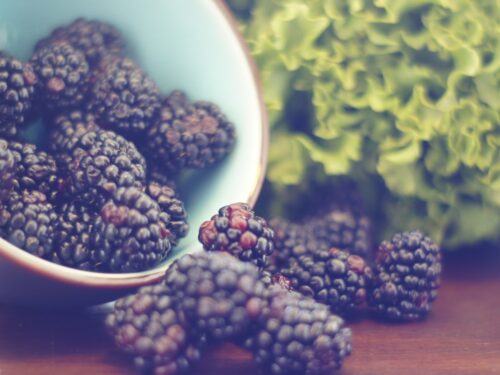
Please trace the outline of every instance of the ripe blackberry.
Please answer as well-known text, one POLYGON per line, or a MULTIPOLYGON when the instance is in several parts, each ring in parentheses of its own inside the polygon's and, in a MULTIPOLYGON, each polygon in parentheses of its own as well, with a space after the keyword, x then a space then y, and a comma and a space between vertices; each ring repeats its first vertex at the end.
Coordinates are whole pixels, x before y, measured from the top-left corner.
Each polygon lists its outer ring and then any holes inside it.
POLYGON ((149 127, 160 106, 160 92, 154 81, 149 78, 135 62, 127 58, 115 58, 104 69, 103 74, 99 75, 91 92, 88 105, 90 112, 94 113, 103 126, 129 137, 140 135, 149 127))
POLYGON ((209 220, 202 223, 199 232, 199 240, 207 251, 226 251, 244 261, 253 263, 259 267, 265 267, 268 263, 268 258, 273 252, 273 239, 274 233, 263 218, 256 216, 249 206, 243 203, 235 203, 221 208, 218 213, 209 220))
POLYGON ((175 292, 179 302, 179 307, 189 321, 192 328, 201 334, 206 334, 209 339, 221 340, 238 339, 248 334, 253 324, 266 308, 267 302, 266 292, 267 288, 261 280, 258 269, 250 263, 242 262, 228 254, 202 252, 191 255, 187 255, 174 262, 165 274, 165 283, 175 292))
POLYGON ((373 290, 370 296, 370 304, 379 315, 392 320, 411 321, 425 318, 431 310, 432 302, 437 298, 437 290, 440 284, 441 264, 441 255, 439 247, 428 237, 417 231, 401 233, 394 235, 391 240, 382 242, 378 249, 376 257, 376 264, 373 290))
POLYGON ((327 306, 316 302, 310 298, 305 298, 294 293, 279 293, 270 300, 269 315, 264 315, 259 321, 258 327, 250 338, 246 341, 245 346, 253 352, 256 362, 272 374, 295 374, 312 375, 329 374, 334 370, 340 368, 344 359, 351 353, 351 330, 344 327, 344 323, 341 318, 332 314, 327 306))
POLYGON ((72 110, 58 115, 51 121, 50 144, 51 149, 54 154, 62 154, 71 156, 80 139, 86 132, 100 130, 94 115, 80 110, 72 110))
POLYGON ((14 157, 16 164, 16 172, 13 181, 14 189, 19 192, 23 190, 37 190, 44 194, 50 202, 54 202, 57 195, 59 181, 57 165, 53 157, 45 152, 39 151, 35 145, 31 144, 11 141, 8 146, 14 157))
POLYGON ((158 204, 145 193, 138 188, 120 188, 114 193, 113 198, 104 205, 95 222, 92 244, 96 252, 95 259, 106 265, 111 272, 134 272, 149 269, 159 264, 170 253, 172 246, 170 239, 172 235, 168 230, 169 218, 167 213, 162 212, 158 204))
POLYGON ((118 189, 122 187, 134 187, 141 188, 145 185, 146 171, 145 160, 132 143, 111 131, 98 130, 86 132, 74 145, 72 157, 68 166, 68 177, 66 189, 81 201, 98 208, 118 189))
POLYGON ((172 296, 171 290, 164 284, 142 287, 136 294, 118 300, 114 307, 114 311, 106 317, 106 326, 116 345, 119 349, 134 357, 135 366, 142 372, 160 375, 174 375, 188 370, 192 365, 200 360, 205 341, 203 336, 196 336, 191 332, 190 327, 181 311, 179 311, 176 298, 172 296))
POLYGON ((58 41, 64 41, 83 53, 91 67, 96 66, 106 54, 122 55, 125 48, 124 42, 120 33, 115 27, 109 24, 98 21, 79 18, 70 24, 53 30, 50 36, 37 42, 35 49, 39 50, 58 41))
POLYGON ((147 194, 157 202, 162 212, 167 214, 169 218, 166 228, 171 234, 171 241, 174 246, 178 244, 179 240, 183 238, 188 234, 189 226, 187 223, 187 213, 182 202, 178 197, 174 189, 168 186, 158 184, 153 182, 148 184, 146 190, 147 194))
POLYGON ((40 97, 45 107, 50 110, 73 108, 79 106, 85 98, 89 87, 89 66, 83 54, 66 42, 56 41, 36 51, 31 60, 35 71, 39 78, 40 97))
POLYGON ((49 259, 56 263, 75 268, 91 271, 96 271, 100 270, 100 259, 94 259, 96 253, 92 250, 91 243, 92 230, 98 214, 85 205, 76 203, 64 203, 57 211, 58 216, 55 225, 54 251, 49 259))
POLYGON ((221 112, 219 108, 213 104, 206 102, 197 102, 192 104, 183 93, 176 91, 166 98, 161 109, 159 119, 152 125, 147 134, 146 141, 146 150, 150 151, 149 156, 153 163, 164 166, 168 171, 176 172, 186 168, 204 168, 224 158, 233 148, 235 141, 235 127, 221 112))
POLYGON ((369 219, 365 216, 356 216, 353 212, 343 209, 334 209, 324 215, 308 221, 306 224, 306 230, 311 231, 311 235, 315 237, 318 241, 324 241, 331 247, 349 250, 351 253, 363 256, 371 256, 371 224, 369 219))
POLYGON ((16 135, 17 130, 17 126, 23 124, 26 116, 32 107, 37 79, 36 75, 31 64, 22 62, 0 51, 0 137, 6 137, 10 138, 16 135))
POLYGON ((328 305, 334 313, 344 315, 366 304, 368 291, 371 284, 372 270, 360 256, 351 254, 349 252, 332 248, 328 250, 319 250, 295 257, 289 259, 286 266, 280 269, 281 274, 289 280, 293 289, 306 296, 312 297, 318 302, 328 305))
POLYGON ((5 198, 13 187, 14 178, 16 170, 16 164, 15 159, 13 153, 9 150, 7 141, 0 139, 0 201, 5 198))
POLYGON ((45 257, 51 254, 53 247, 54 228, 53 226, 57 216, 53 207, 47 200, 46 196, 42 193, 38 191, 25 191, 21 192, 12 192, 7 199, 0 203, 0 236, 19 248, 39 257, 45 257))

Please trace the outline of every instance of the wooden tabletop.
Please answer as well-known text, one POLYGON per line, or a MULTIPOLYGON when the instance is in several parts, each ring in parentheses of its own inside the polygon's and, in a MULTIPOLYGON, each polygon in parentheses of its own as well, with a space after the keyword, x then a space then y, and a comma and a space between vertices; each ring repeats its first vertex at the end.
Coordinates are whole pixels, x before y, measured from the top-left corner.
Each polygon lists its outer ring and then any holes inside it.
MULTIPOLYGON (((449 255, 445 259, 445 275, 443 285, 433 313, 426 322, 409 324, 389 324, 376 321, 367 316, 361 316, 350 322, 353 332, 353 354, 338 375, 487 375, 500 374, 500 250, 480 248, 449 255)), ((95 375, 136 374, 129 359, 115 351, 111 342, 105 335, 102 325, 102 316, 82 311, 39 312, 0 307, 0 375, 54 375, 90 374, 95 375)), ((193 375, 254 375, 257 370, 248 353, 232 345, 227 344, 210 350, 197 368, 190 373, 193 375)))

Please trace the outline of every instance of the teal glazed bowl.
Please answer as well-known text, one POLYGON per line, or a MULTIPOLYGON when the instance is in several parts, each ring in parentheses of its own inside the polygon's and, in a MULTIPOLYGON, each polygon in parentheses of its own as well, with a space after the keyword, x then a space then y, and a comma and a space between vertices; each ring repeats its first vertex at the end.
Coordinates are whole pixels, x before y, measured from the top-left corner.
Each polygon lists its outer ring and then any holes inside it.
POLYGON ((157 268, 139 273, 109 274, 81 271, 57 265, 31 255, 0 239, 0 304, 12 304, 44 307, 55 306, 79 306, 92 305, 110 301, 140 286, 158 281, 175 258, 181 255, 202 250, 196 236, 201 222, 211 217, 223 205, 234 202, 247 202, 253 206, 258 196, 265 172, 269 130, 255 66, 228 10, 221 2, 214 0, 91 0, 79 1, 57 0, 0 0, 0 49, 26 60, 30 58, 35 42, 57 26, 67 24, 79 17, 104 21, 114 24, 121 30, 128 44, 128 54, 139 62, 165 93, 178 89, 185 91, 192 99, 214 101, 236 125, 238 138, 235 149, 227 159, 210 169, 190 176, 181 182, 179 188, 189 213, 190 235, 180 243, 175 253, 157 268))

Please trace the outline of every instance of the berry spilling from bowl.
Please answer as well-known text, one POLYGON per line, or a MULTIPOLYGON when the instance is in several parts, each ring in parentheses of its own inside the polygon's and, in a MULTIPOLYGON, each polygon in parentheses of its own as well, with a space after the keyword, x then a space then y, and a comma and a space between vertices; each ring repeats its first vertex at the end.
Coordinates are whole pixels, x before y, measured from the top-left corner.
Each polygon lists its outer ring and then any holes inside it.
POLYGON ((187 213, 174 181, 189 169, 204 169, 224 159, 231 151, 235 143, 235 127, 215 104, 207 102, 192 102, 181 90, 165 94, 139 63, 128 57, 126 51, 127 41, 113 25, 93 20, 78 19, 69 24, 58 28, 36 44, 32 58, 25 62, 17 60, 6 51, 0 52, 0 236, 20 248, 34 255, 69 267, 98 272, 136 272, 153 268, 166 259, 188 232, 187 213), (49 145, 27 143, 21 136, 23 129, 32 118, 43 118, 44 129, 49 135, 49 145))

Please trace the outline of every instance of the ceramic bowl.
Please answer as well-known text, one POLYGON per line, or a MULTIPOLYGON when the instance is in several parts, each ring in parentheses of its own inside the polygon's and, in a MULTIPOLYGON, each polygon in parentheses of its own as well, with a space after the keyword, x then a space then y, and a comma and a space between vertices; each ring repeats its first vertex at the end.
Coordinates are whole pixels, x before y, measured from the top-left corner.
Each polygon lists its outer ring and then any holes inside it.
POLYGON ((164 93, 180 88, 195 100, 209 100, 217 103, 237 127, 238 140, 235 150, 227 159, 208 170, 195 174, 181 182, 180 191, 186 202, 189 214, 190 234, 181 243, 172 256, 155 269, 139 273, 109 274, 80 271, 56 265, 33 256, 0 239, 0 303, 36 306, 59 306, 92 305, 112 300, 140 286, 159 280, 174 259, 183 254, 201 250, 197 237, 197 230, 201 222, 209 218, 223 205, 239 201, 254 204, 260 190, 265 170, 268 136, 268 127, 255 67, 233 20, 222 2, 211 0, 144 0, 138 1, 102 0, 69 1, 65 0, 0 0, 0 50, 5 50, 21 59, 29 59, 36 41, 57 26, 67 24, 79 17, 102 20, 114 24, 122 31, 128 44, 128 52, 157 82, 164 93))

